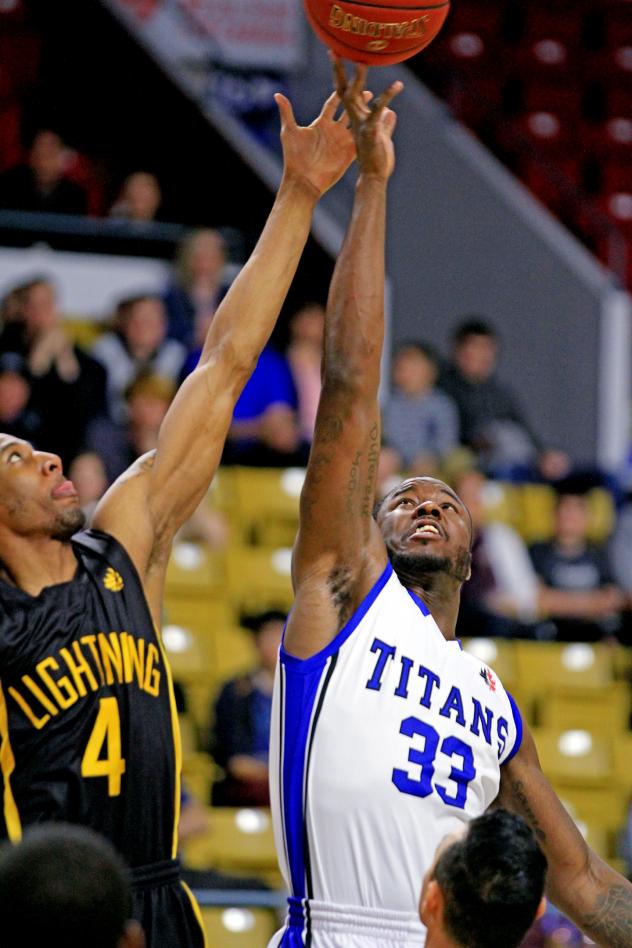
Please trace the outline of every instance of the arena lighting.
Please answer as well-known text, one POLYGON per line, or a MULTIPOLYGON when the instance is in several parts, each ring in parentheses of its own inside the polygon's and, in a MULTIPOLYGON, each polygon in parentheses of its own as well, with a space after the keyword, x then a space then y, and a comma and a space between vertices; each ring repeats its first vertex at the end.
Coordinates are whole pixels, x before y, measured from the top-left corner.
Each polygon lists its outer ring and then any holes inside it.
POLYGON ((204 558, 204 554, 198 545, 188 542, 180 542, 174 545, 172 554, 174 562, 180 569, 188 571, 193 571, 197 569, 202 565, 204 558))
POLYGON ((562 755, 572 757, 579 757, 584 756, 589 753, 593 745, 593 741, 590 733, 584 730, 569 730, 562 733, 558 740, 558 750, 562 755))
POLYGON ((485 638, 471 640, 467 646, 467 651, 482 662, 487 665, 493 664, 497 657, 498 651, 496 644, 493 640, 485 638))
POLYGON ((228 908, 222 914, 222 923, 227 930, 233 933, 242 933, 253 929, 255 925, 255 916, 250 910, 238 908, 228 908))
POLYGON ((235 823, 240 831, 246 833, 251 834, 263 832, 268 828, 270 821, 268 815, 263 811, 258 809, 244 808, 238 810, 235 816, 235 823))
POLYGON ((185 652, 192 646, 192 637, 190 632, 185 628, 175 625, 166 625, 162 631, 162 639, 165 647, 170 653, 179 654, 185 652))
POLYGON ((595 661, 595 652, 591 645, 584 643, 574 643, 567 646, 562 652, 561 659, 562 665, 570 671, 577 672, 585 671, 593 665, 595 661))
POLYGON ((272 553, 271 562, 275 571, 280 574, 289 576, 291 573, 291 566, 292 552, 290 548, 279 548, 272 553))
POLYGON ((306 471, 302 468, 289 468, 283 471, 280 481, 282 489, 290 496, 298 498, 301 492, 305 478, 306 471))

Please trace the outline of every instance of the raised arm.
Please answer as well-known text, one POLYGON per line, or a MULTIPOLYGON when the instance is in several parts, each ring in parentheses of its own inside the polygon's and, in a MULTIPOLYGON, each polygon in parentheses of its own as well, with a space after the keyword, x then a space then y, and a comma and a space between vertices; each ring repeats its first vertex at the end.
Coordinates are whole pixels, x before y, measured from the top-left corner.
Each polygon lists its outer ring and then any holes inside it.
POLYGON ((319 197, 341 177, 354 158, 354 143, 346 123, 334 120, 339 98, 334 92, 326 102, 318 118, 309 127, 297 127, 289 100, 279 94, 275 97, 281 114, 284 174, 273 208, 255 250, 224 298, 210 326, 198 367, 183 383, 163 423, 156 452, 141 459, 113 485, 97 509, 93 525, 116 536, 127 549, 144 579, 156 564, 163 570, 174 533, 199 503, 216 470, 237 399, 269 337, 292 280, 309 233, 313 209, 319 197))
POLYGON ((552 902, 599 945, 609 948, 629 948, 632 944, 632 885, 605 863, 589 848, 542 772, 532 736, 525 727, 522 746, 518 753, 502 770, 499 803, 524 817, 531 825, 549 863, 547 893, 552 902))
POLYGON ((367 68, 360 67, 351 86, 347 86, 342 65, 336 61, 338 90, 348 114, 356 143, 360 171, 351 218, 332 279, 326 314, 322 388, 313 442, 300 507, 300 526, 294 553, 293 571, 296 599, 285 637, 285 648, 302 659, 318 651, 334 637, 386 565, 385 545, 372 518, 376 474, 380 447, 378 392, 384 316, 384 258, 386 186, 395 162, 391 138, 396 116, 386 106, 402 86, 394 83, 370 109, 363 88, 367 68))

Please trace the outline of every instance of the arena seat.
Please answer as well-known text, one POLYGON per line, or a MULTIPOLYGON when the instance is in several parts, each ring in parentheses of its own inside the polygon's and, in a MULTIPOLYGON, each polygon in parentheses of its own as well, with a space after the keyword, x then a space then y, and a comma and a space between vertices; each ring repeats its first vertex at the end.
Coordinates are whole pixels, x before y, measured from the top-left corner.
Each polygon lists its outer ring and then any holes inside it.
POLYGON ((600 729, 603 733, 622 734, 627 728, 630 715, 630 690, 628 684, 621 682, 613 682, 606 689, 554 687, 548 694, 540 694, 538 702, 538 720, 541 725, 568 728, 587 728, 600 729))
POLYGON ((214 677, 219 681, 242 674, 255 666, 257 662, 257 654, 252 633, 242 627, 234 625, 229 627, 218 627, 213 633, 214 649, 214 677))
POLYGON ((271 546, 281 545, 292 546, 298 526, 299 498, 304 479, 305 471, 299 468, 279 469, 266 469, 237 467, 232 470, 234 493, 234 507, 232 512, 236 522, 241 525, 243 539, 248 542, 271 546))
POLYGON ((217 776, 218 769, 212 757, 207 753, 200 751, 192 751, 182 755, 182 783, 197 801, 205 802, 210 799, 212 785, 217 776))
POLYGON ((281 927, 274 911, 267 909, 231 906, 222 908, 205 908, 201 910, 208 943, 216 948, 265 948, 275 931, 281 927))
POLYGON ((271 608, 277 608, 288 611, 293 599, 293 595, 290 577, 291 550, 287 548, 231 547, 227 555, 227 589, 230 600, 245 612, 256 612, 271 608))
POLYGON ((175 542, 167 569, 166 582, 167 595, 194 595, 207 596, 215 591, 221 591, 225 586, 225 566, 223 553, 212 550, 204 543, 175 542))
POLYGON ((613 747, 609 737, 587 729, 566 729, 562 727, 539 727, 532 730, 543 771, 551 781, 561 780, 567 783, 582 786, 608 787, 612 785, 615 771, 613 747))
POLYGON ((253 808, 212 807, 208 809, 210 830, 186 843, 184 849, 186 864, 193 868, 211 867, 229 872, 239 871, 254 874, 273 871, 278 874, 278 868, 270 814, 267 809, 253 808))
POLYGON ((592 787, 579 785, 574 781, 567 781, 558 778, 551 781, 556 792, 565 805, 571 810, 574 819, 584 821, 589 825, 616 832, 624 824, 627 813, 628 797, 616 787, 592 787))

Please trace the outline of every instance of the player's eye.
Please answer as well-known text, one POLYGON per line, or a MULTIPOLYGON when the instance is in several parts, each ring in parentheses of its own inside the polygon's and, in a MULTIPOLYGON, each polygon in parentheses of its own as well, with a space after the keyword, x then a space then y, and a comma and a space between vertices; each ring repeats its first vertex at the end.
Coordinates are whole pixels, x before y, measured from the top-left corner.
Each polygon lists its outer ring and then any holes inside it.
POLYGON ((450 509, 456 511, 456 507, 453 503, 446 502, 441 505, 443 510, 444 509, 450 509))
POLYGON ((402 504, 411 503, 409 504, 414 504, 414 502, 412 498, 406 497, 402 497, 398 502, 398 506, 402 504))
POLYGON ((18 451, 11 451, 7 458, 7 462, 10 464, 16 463, 16 459, 18 461, 22 460, 21 455, 18 451))

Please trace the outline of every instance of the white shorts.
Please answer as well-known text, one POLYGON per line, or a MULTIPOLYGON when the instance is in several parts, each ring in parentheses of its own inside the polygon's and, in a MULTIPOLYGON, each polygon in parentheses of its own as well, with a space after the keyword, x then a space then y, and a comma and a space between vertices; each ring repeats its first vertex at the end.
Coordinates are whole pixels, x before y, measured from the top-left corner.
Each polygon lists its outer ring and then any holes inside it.
POLYGON ((290 899, 290 908, 285 927, 274 935, 267 948, 297 948, 306 944, 310 932, 312 948, 423 948, 425 941, 425 930, 416 914, 398 911, 351 906, 307 900, 290 899))

